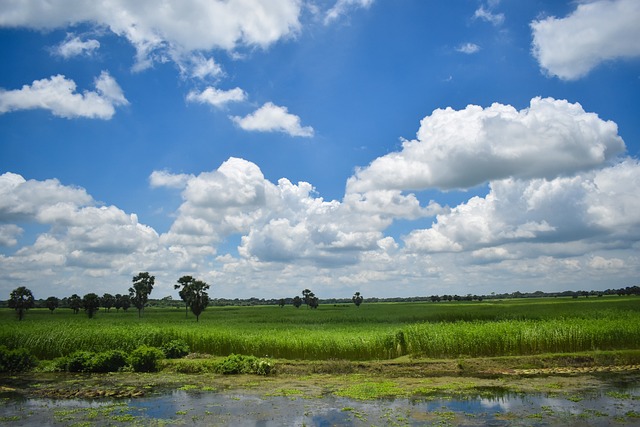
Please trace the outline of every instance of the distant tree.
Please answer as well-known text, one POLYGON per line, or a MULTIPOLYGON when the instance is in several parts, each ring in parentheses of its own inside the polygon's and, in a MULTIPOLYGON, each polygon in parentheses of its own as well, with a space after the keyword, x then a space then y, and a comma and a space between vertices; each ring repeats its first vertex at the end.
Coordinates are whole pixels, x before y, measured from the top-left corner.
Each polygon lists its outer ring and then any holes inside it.
POLYGON ((120 294, 116 295, 116 308, 118 304, 125 312, 126 312, 131 305, 131 300, 129 295, 118 295, 120 294))
POLYGON ((45 303, 47 308, 50 310, 51 314, 53 314, 53 311, 57 308, 58 308, 60 302, 58 298, 54 296, 50 296, 52 297, 48 297, 45 303))
POLYGON ((280 308, 283 308, 285 305, 285 300, 286 299, 283 298, 279 299, 278 304, 280 308))
POLYGON ((309 307, 313 309, 317 309, 319 305, 319 300, 312 292, 311 295, 309 298, 309 304, 308 302, 309 307))
POLYGON ((308 308, 310 300, 314 295, 312 291, 308 289, 304 289, 302 292, 303 299, 308 308))
POLYGON ((199 280, 195 280, 192 284, 187 287, 188 292, 188 296, 189 306, 192 312, 196 317, 197 323, 199 320, 199 316, 209 304, 209 299, 207 291, 210 287, 207 283, 199 280))
POLYGON ((82 303, 83 307, 89 318, 93 318, 94 314, 99 310, 100 303, 100 298, 97 294, 93 293, 87 293, 82 299, 82 303))
POLYGON ((294 307, 298 308, 300 307, 302 303, 302 299, 298 296, 295 296, 292 301, 292 303, 294 306, 294 307))
POLYGON ((195 280, 192 276, 181 276, 177 281, 178 283, 174 285, 174 289, 180 289, 179 294, 181 298, 185 303, 185 317, 188 317, 189 301, 188 302, 189 293, 187 288, 192 285, 195 280))
POLYGON ((28 289, 23 286, 15 289, 10 293, 10 297, 8 303, 8 307, 15 309, 18 316, 18 320, 22 320, 27 310, 34 307, 35 301, 32 292, 28 289))
POLYGON ((116 297, 108 293, 104 293, 100 300, 100 302, 102 307, 109 311, 111 307, 114 307, 116 303, 116 297))
POLYGON ((114 307, 115 307, 117 311, 121 308, 122 308, 122 302, 121 304, 122 295, 120 294, 115 294, 114 297, 114 307))
POLYGON ((75 294, 73 294, 70 298, 69 296, 68 302, 69 308, 71 308, 74 312, 74 314, 78 314, 79 311, 82 306, 82 299, 79 295, 75 294))
POLYGON ((307 308, 317 308, 319 303, 319 300, 312 291, 308 289, 304 289, 302 292, 303 298, 304 301, 307 306, 307 308))
POLYGON ((355 293, 352 298, 353 303, 358 307, 360 306, 363 301, 363 298, 360 292, 355 292, 355 293))
POLYGON ((155 277, 148 274, 148 272, 141 272, 132 278, 133 286, 129 290, 129 294, 132 304, 138 309, 139 317, 141 316, 145 306, 147 304, 149 295, 152 291, 155 281, 155 277))

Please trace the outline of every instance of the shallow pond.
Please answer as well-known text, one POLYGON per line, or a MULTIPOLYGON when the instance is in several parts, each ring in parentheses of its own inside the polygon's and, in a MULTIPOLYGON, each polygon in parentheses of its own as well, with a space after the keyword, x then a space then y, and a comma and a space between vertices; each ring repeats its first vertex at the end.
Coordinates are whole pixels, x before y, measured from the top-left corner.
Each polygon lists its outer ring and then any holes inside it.
POLYGON ((459 399, 443 398, 372 400, 365 401, 329 396, 318 398, 305 398, 293 396, 268 396, 246 392, 216 392, 180 390, 158 396, 132 399, 98 400, 51 399, 21 399, 16 396, 4 396, 0 401, 0 425, 23 426, 81 426, 126 425, 256 426, 430 426, 581 426, 640 425, 640 387, 627 388, 613 388, 583 395, 572 395, 561 392, 548 394, 507 394, 494 390, 486 390, 479 394, 459 399))

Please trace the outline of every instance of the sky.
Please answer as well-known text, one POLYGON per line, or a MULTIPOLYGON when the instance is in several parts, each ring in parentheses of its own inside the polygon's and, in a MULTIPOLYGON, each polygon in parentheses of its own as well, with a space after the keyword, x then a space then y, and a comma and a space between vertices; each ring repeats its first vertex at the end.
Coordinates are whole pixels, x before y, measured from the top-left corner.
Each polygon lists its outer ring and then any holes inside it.
POLYGON ((475 0, 105 0, 97 3, 78 0, 10 0, 0 2, 0 255, 0 298, 19 286, 29 287, 37 298, 90 293, 126 293, 135 274, 146 270, 157 279, 151 298, 178 297, 173 287, 179 277, 188 274, 209 283, 212 298, 291 298, 309 287, 319 298, 380 297, 606 289, 637 285, 640 271, 640 43, 640 3, 636 0, 559 1, 475 0))

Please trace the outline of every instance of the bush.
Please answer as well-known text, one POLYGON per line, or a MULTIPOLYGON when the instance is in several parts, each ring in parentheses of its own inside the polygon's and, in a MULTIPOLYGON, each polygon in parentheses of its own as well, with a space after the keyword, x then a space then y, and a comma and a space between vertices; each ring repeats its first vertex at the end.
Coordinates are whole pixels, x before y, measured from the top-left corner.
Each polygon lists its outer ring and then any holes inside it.
POLYGON ((134 350, 129 357, 129 362, 135 372, 154 372, 158 370, 158 361, 164 358, 164 353, 158 348, 146 346, 141 346, 134 350))
POLYGON ((123 351, 117 350, 113 350, 95 354, 91 362, 91 372, 116 372, 127 365, 127 355, 123 351))
POLYGON ((0 346, 0 372, 20 372, 29 370, 37 365, 37 360, 28 350, 23 348, 11 350, 4 346, 0 346))
POLYGON ((161 348, 166 358, 171 359, 176 359, 181 358, 189 354, 190 349, 188 345, 185 341, 181 340, 173 340, 163 345, 161 348))
POLYGON ((92 368, 92 364, 94 353, 86 351, 76 351, 69 356, 66 360, 65 370, 69 372, 91 372, 92 368))
POLYGON ((272 370, 272 364, 266 360, 257 358, 254 356, 247 356, 231 354, 220 363, 217 368, 218 372, 226 375, 233 374, 251 374, 268 375, 272 370))
POLYGON ((68 370, 69 357, 59 357, 54 359, 49 362, 45 362, 44 365, 40 365, 39 369, 42 369, 42 372, 64 372, 68 370))

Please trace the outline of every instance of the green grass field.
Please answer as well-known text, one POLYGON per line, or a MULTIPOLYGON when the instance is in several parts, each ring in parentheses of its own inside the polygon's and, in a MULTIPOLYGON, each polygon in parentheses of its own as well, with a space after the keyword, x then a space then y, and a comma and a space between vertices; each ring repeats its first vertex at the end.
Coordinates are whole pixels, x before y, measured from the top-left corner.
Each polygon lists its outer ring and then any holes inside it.
POLYGON ((322 305, 317 309, 269 306, 241 307, 208 307, 197 324, 191 314, 186 319, 184 309, 166 309, 148 308, 140 319, 136 310, 100 312, 92 320, 82 313, 74 315, 70 309, 58 309, 52 314, 46 309, 30 309, 23 321, 17 321, 14 310, 6 309, 0 311, 0 343, 11 348, 29 348, 38 358, 47 359, 68 355, 77 350, 100 351, 115 349, 130 351, 143 344, 158 346, 175 339, 185 340, 193 352, 224 356, 231 353, 288 359, 321 360, 334 359, 357 360, 382 360, 412 354, 424 357, 445 358, 524 355, 586 351, 640 349, 640 297, 611 297, 585 299, 549 298, 474 302, 407 303, 390 303, 364 304, 358 308, 352 305, 322 305))

